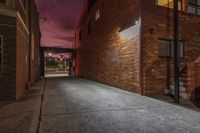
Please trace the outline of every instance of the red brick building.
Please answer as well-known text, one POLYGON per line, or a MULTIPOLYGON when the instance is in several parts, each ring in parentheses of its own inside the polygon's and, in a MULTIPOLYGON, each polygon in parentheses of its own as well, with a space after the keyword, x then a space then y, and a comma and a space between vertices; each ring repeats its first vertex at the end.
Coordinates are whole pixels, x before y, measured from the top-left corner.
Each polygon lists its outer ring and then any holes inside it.
MULTIPOLYGON (((114 0, 85 0, 84 7, 76 33, 75 48, 76 46, 76 75, 93 80, 118 87, 141 94, 147 95, 157 93, 164 93, 173 94, 173 59, 172 57, 173 49, 173 1, 171 0, 114 0)), ((179 0, 180 26, 180 59, 180 83, 181 87, 180 93, 181 97, 192 99, 197 101, 200 99, 198 93, 200 85, 199 69, 200 45, 200 0, 179 0)))
POLYGON ((0 100, 14 99, 19 98, 24 95, 29 84, 37 79, 39 75, 38 70, 38 62, 39 54, 38 56, 40 39, 39 22, 39 15, 36 7, 34 1, 20 0, 0 0, 0 36, 1 40, 0 47, 1 48, 0 59, 1 63, 0 68, 0 100))

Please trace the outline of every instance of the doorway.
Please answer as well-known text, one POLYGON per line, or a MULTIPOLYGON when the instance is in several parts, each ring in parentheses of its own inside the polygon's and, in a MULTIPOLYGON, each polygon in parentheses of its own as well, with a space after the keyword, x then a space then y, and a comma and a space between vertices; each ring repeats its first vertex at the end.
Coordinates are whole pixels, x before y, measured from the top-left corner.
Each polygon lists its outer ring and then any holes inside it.
POLYGON ((41 63, 41 76, 44 77, 48 78, 57 77, 73 77, 73 57, 73 53, 71 49, 57 48, 52 48, 42 47, 41 50, 41 56, 42 54, 41 63))
POLYGON ((70 57, 69 53, 65 53, 49 52, 45 52, 45 58, 44 62, 45 66, 44 68, 45 70, 45 77, 69 77, 71 72, 70 73, 71 68, 70 61, 70 57))

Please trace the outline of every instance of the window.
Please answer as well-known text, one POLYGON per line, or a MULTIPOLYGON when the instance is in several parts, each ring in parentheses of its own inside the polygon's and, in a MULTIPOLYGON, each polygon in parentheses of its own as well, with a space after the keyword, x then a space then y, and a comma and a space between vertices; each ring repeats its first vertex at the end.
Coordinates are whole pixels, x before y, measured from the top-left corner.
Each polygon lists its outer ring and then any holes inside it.
POLYGON ((200 0, 197 0, 197 7, 198 5, 197 10, 197 14, 200 15, 200 0))
POLYGON ((5 4, 6 2, 6 0, 0 0, 0 4, 3 4, 1 3, 5 4))
POLYGON ((3 36, 0 35, 0 74, 2 72, 3 68, 3 36))
POLYGON ((159 56, 162 57, 170 57, 170 53, 171 55, 170 50, 170 42, 171 41, 167 40, 162 39, 164 40, 159 40, 159 56))
POLYGON ((200 7, 198 7, 197 12, 198 15, 200 15, 200 7))
MULTIPOLYGON (((178 50, 179 54, 178 52, 179 56, 178 54, 179 57, 184 57, 184 43, 185 42, 179 41, 178 50)), ((171 57, 174 57, 174 41, 171 41, 171 57)))
POLYGON ((191 13, 200 15, 200 0, 188 0, 188 12, 191 13))
POLYGON ((92 32, 93 28, 93 20, 90 20, 88 24, 88 33, 92 32))
MULTIPOLYGON (((156 4, 160 6, 161 6, 173 9, 174 4, 172 3, 175 1, 171 0, 156 0, 156 4)), ((179 0, 178 6, 180 11, 184 9, 183 8, 182 0, 179 0)))
MULTIPOLYGON (((159 56, 162 57, 174 57, 174 40, 166 39, 159 39, 159 56)), ((178 49, 179 51, 179 57, 184 57, 184 43, 183 41, 179 41, 178 49)))

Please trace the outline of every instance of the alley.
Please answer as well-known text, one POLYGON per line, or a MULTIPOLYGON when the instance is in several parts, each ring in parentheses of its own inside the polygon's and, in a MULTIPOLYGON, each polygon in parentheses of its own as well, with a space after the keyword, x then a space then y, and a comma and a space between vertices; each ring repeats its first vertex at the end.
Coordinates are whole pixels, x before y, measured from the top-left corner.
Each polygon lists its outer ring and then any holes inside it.
POLYGON ((44 98, 42 106, 41 121, 39 124, 40 130, 41 133, 140 133, 199 133, 200 129, 200 113, 195 111, 190 110, 180 107, 145 97, 132 93, 121 90, 116 88, 94 82, 81 79, 71 79, 67 80, 63 78, 64 79, 47 79, 44 92, 44 98))
POLYGON ((200 19, 200 0, 88 0, 60 0, 59 2, 55 0, 0 0, 0 133, 200 133, 200 19))

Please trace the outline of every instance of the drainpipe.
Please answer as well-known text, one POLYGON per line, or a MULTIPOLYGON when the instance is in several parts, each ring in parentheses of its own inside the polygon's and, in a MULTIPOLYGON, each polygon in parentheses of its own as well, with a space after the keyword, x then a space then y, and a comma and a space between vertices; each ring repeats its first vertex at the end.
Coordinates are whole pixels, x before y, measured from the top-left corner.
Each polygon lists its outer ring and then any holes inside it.
POLYGON ((140 70, 139 74, 140 72, 139 78, 140 76, 139 80, 140 78, 140 84, 141 94, 144 95, 145 95, 144 87, 143 76, 144 76, 143 71, 143 30, 142 32, 143 28, 143 0, 141 0, 140 3, 141 9, 140 14, 141 12, 141 20, 140 24, 141 22, 140 27, 140 65, 139 72, 140 70))
MULTIPOLYGON (((169 10, 170 7, 169 2, 171 1, 168 0, 167 15, 166 16, 167 24, 166 22, 167 29, 166 27, 167 35, 169 38, 170 36, 170 8, 169 10)), ((166 80, 167 84, 167 88, 169 91, 170 87, 170 58, 168 58, 170 57, 166 58, 166 60, 167 66, 166 64, 167 72, 167 82, 166 80)))
POLYGON ((31 54, 32 50, 31 52, 32 47, 31 49, 32 43, 32 23, 31 25, 32 21, 32 15, 31 4, 32 4, 30 0, 28 4, 29 12, 29 84, 31 84, 31 63, 32 65, 31 60, 32 62, 31 58, 31 54))
POLYGON ((174 0, 174 91, 175 89, 174 93, 175 103, 179 104, 177 103, 181 102, 178 100, 180 100, 179 91, 179 67, 178 54, 179 56, 178 51, 179 35, 179 20, 178 5, 178 0, 174 0))

